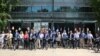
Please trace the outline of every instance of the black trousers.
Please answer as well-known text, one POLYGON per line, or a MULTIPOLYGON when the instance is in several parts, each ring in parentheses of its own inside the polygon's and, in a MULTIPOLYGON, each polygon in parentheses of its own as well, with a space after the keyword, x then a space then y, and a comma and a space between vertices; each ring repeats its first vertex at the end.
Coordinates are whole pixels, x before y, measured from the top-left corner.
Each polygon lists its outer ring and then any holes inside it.
POLYGON ((70 39, 69 42, 69 47, 71 48, 75 48, 75 46, 74 43, 75 45, 75 40, 74 39, 70 39))
POLYGON ((62 39, 61 41, 62 43, 63 48, 64 47, 68 47, 69 45, 69 39, 62 39))
POLYGON ((33 39, 31 39, 29 40, 30 44, 30 49, 36 48, 35 47, 35 41, 37 40, 33 39))
POLYGON ((43 39, 43 48, 48 48, 47 44, 48 46, 48 40, 47 39, 43 39))
POLYGON ((29 40, 27 39, 28 40, 24 39, 24 47, 25 49, 29 47, 29 40))
POLYGON ((50 43, 50 47, 54 48, 55 44, 56 44, 56 40, 55 39, 51 39, 50 43))
POLYGON ((79 41, 80 43, 79 39, 75 39, 75 40, 74 44, 75 48, 79 47, 79 41))

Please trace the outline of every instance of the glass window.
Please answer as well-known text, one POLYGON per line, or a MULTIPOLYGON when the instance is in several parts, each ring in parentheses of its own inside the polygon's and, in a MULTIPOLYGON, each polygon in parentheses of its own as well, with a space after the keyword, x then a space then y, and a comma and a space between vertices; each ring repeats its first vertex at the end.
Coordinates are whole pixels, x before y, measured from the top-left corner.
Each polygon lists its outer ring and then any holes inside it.
POLYGON ((15 6, 17 7, 13 7, 12 12, 51 12, 52 11, 52 7, 50 6, 15 6))
POLYGON ((70 11, 70 7, 62 6, 55 6, 54 9, 55 12, 66 12, 70 11))
POLYGON ((93 11, 91 7, 72 7, 60 6, 55 6, 54 9, 55 12, 92 12, 93 11))
POLYGON ((78 8, 76 7, 72 7, 60 6, 55 6, 54 9, 55 12, 77 12, 78 10, 78 8))
POLYGON ((92 12, 92 8, 90 7, 80 7, 79 10, 79 12, 92 12))
POLYGON ((43 12, 51 12, 52 11, 52 7, 50 6, 42 6, 41 10, 43 10, 43 12))
POLYGON ((71 2, 75 2, 77 0, 54 0, 54 2, 67 2, 67 3, 71 2))
POLYGON ((32 0, 35 2, 51 2, 53 0, 32 0))
POLYGON ((37 12, 41 10, 41 6, 32 6, 32 12, 37 12))
POLYGON ((52 7, 50 6, 33 6, 32 8, 32 12, 51 12, 52 11, 52 7))
POLYGON ((54 2, 63 2, 63 0, 54 0, 54 2))
POLYGON ((12 12, 31 12, 31 6, 15 6, 17 7, 13 7, 12 12))

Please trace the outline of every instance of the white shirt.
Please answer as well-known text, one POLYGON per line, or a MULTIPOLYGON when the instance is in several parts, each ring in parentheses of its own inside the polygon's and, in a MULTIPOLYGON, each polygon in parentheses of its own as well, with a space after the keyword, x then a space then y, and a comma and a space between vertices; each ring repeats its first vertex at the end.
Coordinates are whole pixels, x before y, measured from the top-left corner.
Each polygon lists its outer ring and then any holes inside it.
POLYGON ((90 39, 94 38, 93 37, 93 35, 89 33, 88 35, 87 33, 87 38, 90 39))
POLYGON ((5 36, 5 34, 1 34, 0 37, 0 42, 4 43, 3 42, 3 40, 5 36))
POLYGON ((74 33, 74 38, 79 38, 79 34, 81 33, 74 33))
POLYGON ((44 34, 40 33, 39 36, 41 38, 45 37, 44 36, 44 34))
POLYGON ((64 32, 63 34, 62 32, 62 36, 65 35, 66 35, 68 34, 64 32))
POLYGON ((21 34, 19 35, 21 39, 22 38, 24 37, 24 34, 21 34))
POLYGON ((5 36, 5 34, 1 34, 1 35, 2 40, 5 36))

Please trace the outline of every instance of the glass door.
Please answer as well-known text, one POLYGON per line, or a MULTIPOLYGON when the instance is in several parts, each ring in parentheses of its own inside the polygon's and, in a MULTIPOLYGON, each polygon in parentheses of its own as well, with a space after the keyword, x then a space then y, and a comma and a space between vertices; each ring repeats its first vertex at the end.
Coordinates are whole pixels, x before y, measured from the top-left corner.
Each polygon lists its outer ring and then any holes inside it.
POLYGON ((34 22, 34 30, 36 31, 38 31, 42 28, 40 27, 44 27, 48 29, 49 24, 47 23, 49 22, 34 22))

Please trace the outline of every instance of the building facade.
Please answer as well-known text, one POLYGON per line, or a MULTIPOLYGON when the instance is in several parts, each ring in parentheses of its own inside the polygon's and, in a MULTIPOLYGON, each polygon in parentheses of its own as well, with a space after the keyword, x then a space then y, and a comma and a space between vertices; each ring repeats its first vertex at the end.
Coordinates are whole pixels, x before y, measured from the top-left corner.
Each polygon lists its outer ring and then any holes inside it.
POLYGON ((95 20, 95 16, 93 10, 92 12, 92 7, 90 5, 90 0, 21 0, 20 3, 21 4, 19 4, 14 7, 13 8, 11 12, 12 18, 12 19, 7 20, 10 22, 10 26, 12 26, 16 25, 16 27, 33 27, 38 30, 39 28, 40 30, 41 26, 46 26, 47 28, 51 28, 55 27, 55 29, 63 27, 61 28, 64 29, 64 28, 67 29, 69 28, 70 29, 82 27, 86 28, 89 27, 90 29, 95 31, 95 24, 97 21, 95 20))

